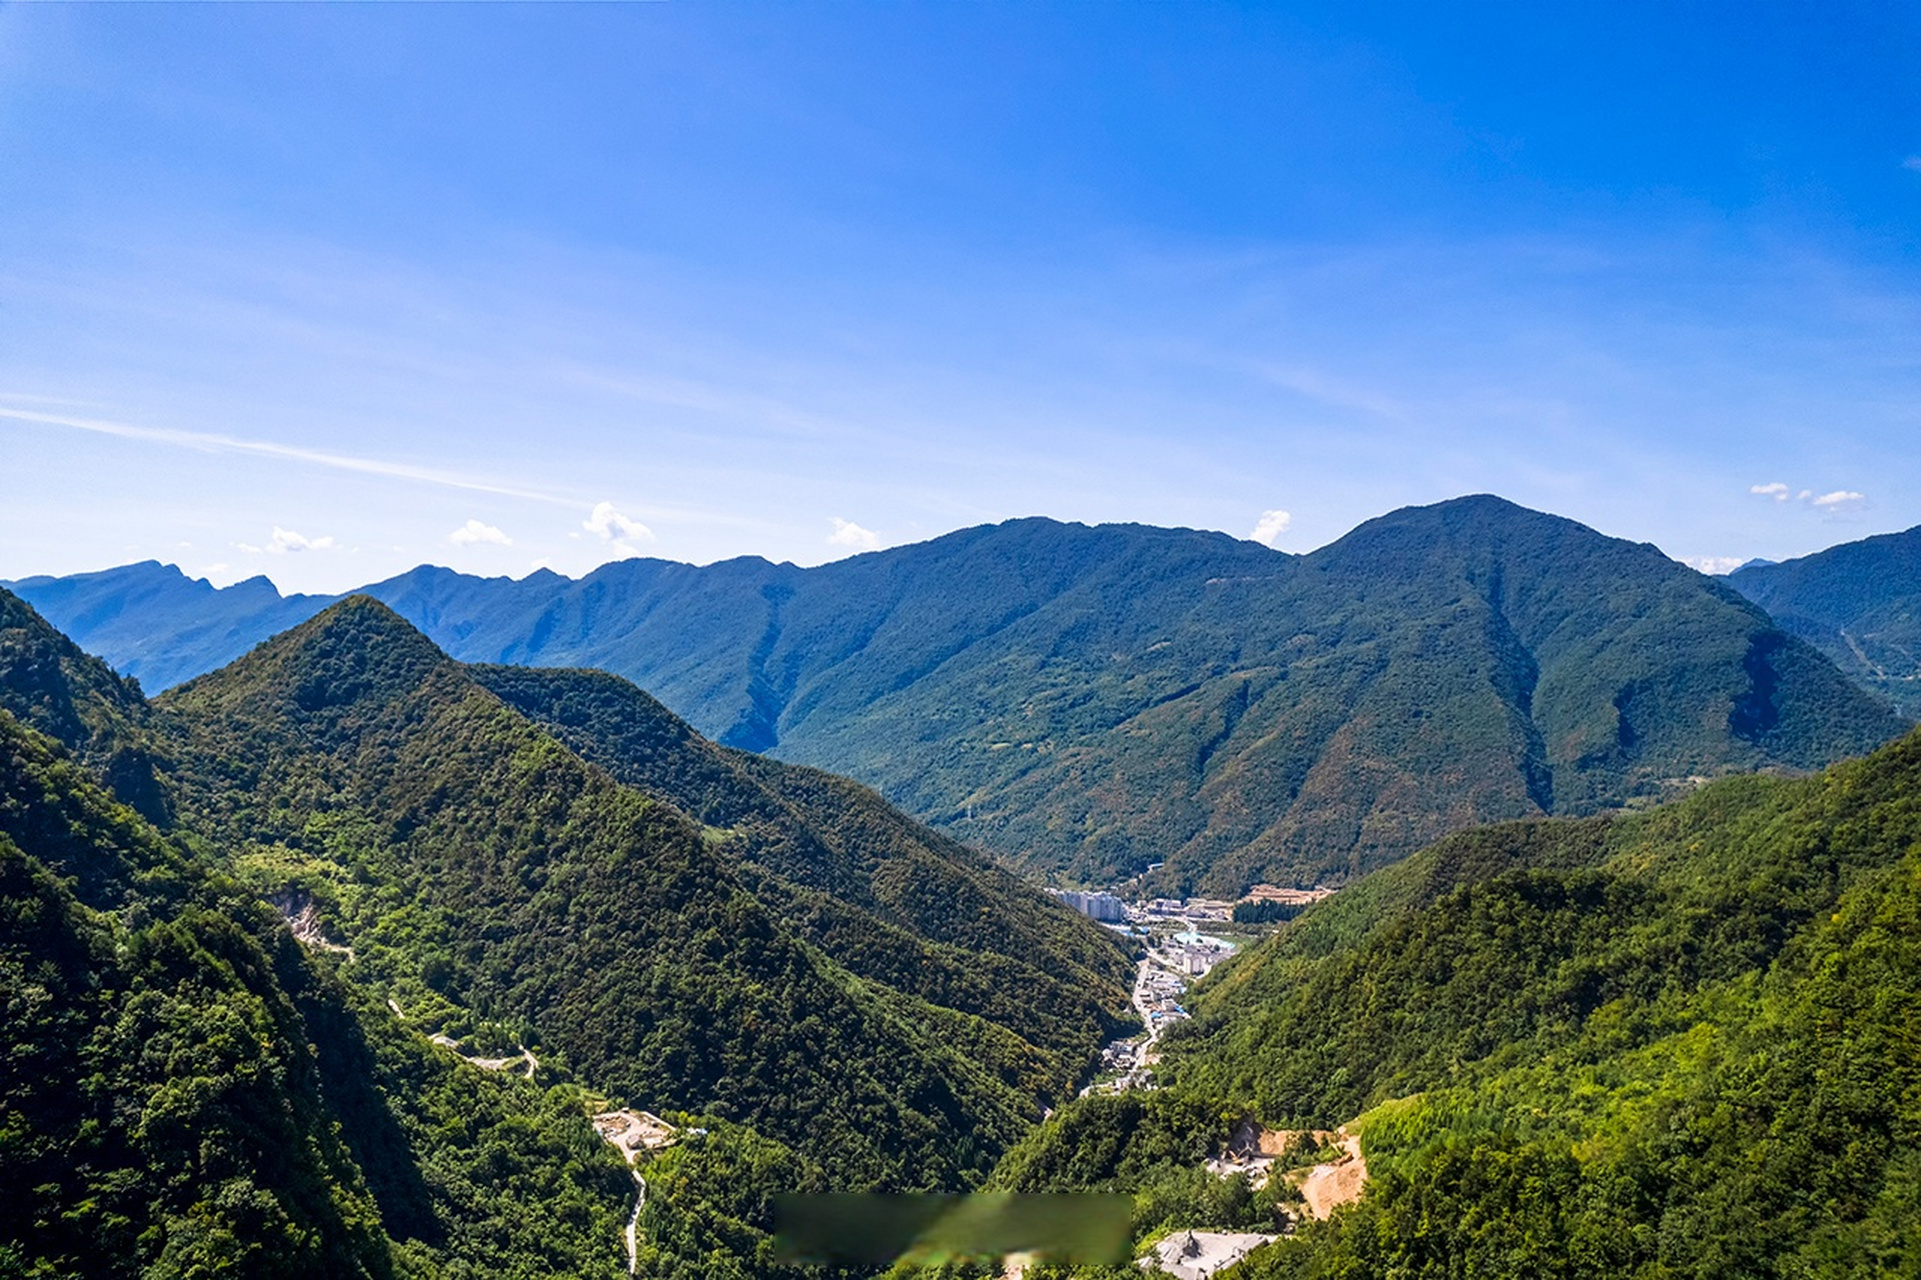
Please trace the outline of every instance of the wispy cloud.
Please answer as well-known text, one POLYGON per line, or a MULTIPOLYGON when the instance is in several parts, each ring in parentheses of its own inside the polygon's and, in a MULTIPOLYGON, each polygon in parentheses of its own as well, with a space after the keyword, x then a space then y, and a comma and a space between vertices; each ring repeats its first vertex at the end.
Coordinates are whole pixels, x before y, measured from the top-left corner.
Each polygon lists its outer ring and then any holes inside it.
POLYGON ((243 439, 222 434, 140 426, 116 422, 0 407, 0 417, 22 422, 174 446, 205 453, 245 455, 272 458, 295 463, 563 505, 573 505, 576 501, 556 494, 434 468, 330 452, 275 442, 243 439))
POLYGON ((1832 512, 1847 511, 1857 509, 1866 503, 1866 495, 1857 491, 1838 490, 1810 498, 1811 505, 1817 509, 1832 512))
POLYGON ((470 518, 464 525, 447 535, 447 540, 456 545, 466 546, 485 543, 506 546, 512 546, 512 539, 497 527, 486 524, 479 520, 470 518))
POLYGON ((849 548, 859 551, 874 550, 880 546, 880 536, 875 532, 836 515, 830 519, 834 529, 825 540, 831 545, 849 548))
POLYGON ((1902 167, 1910 171, 1921 172, 1921 155, 1910 155, 1902 161, 1902 167))
POLYGON ((1786 502, 1792 492, 1787 484, 1779 482, 1770 483, 1751 485, 1749 492, 1753 495, 1770 497, 1779 502, 1786 502))
POLYGON ((1357 411, 1395 422, 1406 422, 1410 416, 1407 405, 1370 387, 1358 385, 1306 366, 1283 366, 1259 361, 1247 367, 1256 377, 1297 394, 1333 407, 1357 411))
POLYGON ((1289 511, 1278 509, 1272 509, 1263 512, 1253 529, 1248 536, 1252 540, 1273 548, 1291 526, 1292 517, 1289 511))

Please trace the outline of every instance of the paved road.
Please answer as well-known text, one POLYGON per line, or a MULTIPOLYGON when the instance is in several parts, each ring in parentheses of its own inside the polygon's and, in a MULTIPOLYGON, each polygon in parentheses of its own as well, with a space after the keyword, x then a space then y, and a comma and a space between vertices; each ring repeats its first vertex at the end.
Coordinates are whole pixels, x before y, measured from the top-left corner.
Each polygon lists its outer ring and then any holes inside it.
POLYGON ((638 1189, 635 1205, 624 1233, 624 1238, 630 1274, 637 1273, 637 1229, 639 1220, 643 1210, 647 1192, 647 1185, 639 1170, 630 1170, 638 1189))

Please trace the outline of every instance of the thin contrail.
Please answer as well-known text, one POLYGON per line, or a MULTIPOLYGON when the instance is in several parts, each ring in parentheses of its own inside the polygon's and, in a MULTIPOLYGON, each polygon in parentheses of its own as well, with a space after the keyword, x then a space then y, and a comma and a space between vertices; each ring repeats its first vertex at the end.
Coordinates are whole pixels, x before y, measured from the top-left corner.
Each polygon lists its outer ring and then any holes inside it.
POLYGON ((149 427, 0 407, 0 418, 176 446, 209 453, 232 453, 280 459, 294 462, 573 507, 582 505, 578 499, 425 467, 340 454, 265 441, 248 440, 212 433, 149 427))

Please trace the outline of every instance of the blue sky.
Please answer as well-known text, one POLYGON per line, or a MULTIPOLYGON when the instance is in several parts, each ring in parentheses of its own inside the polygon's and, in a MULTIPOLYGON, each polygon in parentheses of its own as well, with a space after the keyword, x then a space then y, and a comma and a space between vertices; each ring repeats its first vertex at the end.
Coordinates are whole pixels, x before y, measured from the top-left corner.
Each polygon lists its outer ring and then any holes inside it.
POLYGON ((0 6, 0 458, 11 481, 0 509, 0 579, 159 558, 223 582, 263 571, 288 590, 337 590, 429 562, 516 577, 543 563, 574 574, 625 553, 705 562, 744 553, 808 563, 1021 514, 1201 526, 1305 551, 1392 507, 1486 490, 1690 557, 1784 557, 1921 520, 1921 9, 1897 5, 663 4, 624 6, 0 6))

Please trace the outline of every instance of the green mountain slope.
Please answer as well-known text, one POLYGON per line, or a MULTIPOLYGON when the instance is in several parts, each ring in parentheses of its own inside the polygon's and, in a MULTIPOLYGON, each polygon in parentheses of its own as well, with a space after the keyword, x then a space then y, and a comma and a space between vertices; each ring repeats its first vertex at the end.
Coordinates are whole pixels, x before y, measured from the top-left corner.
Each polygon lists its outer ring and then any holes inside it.
POLYGON ((738 867, 757 898, 777 910, 785 923, 859 976, 936 1005, 985 1018, 1051 1055, 1052 1092, 1069 1093, 1084 1065, 1127 1017, 1123 992, 1131 981, 1131 965, 1109 934, 1022 883, 978 854, 912 822, 863 787, 838 777, 710 744, 654 699, 622 679, 599 672, 490 666, 467 668, 480 683, 621 782, 644 790, 698 820, 738 867), (1087 996, 1108 991, 1105 1009, 1087 996))
POLYGON ((394 1267, 365 1186, 328 1122, 297 1014, 273 980, 270 962, 256 936, 195 898, 178 853, 128 824, 77 768, 0 715, 0 911, 0 985, 6 995, 6 1052, 0 1085, 0 1202, 7 1206, 0 1256, 20 1275, 31 1265, 71 1274, 208 1274, 225 1263, 265 1274, 391 1275, 394 1267), (157 906, 166 918, 134 929, 114 913, 151 914, 157 906))
POLYGON ((290 882, 313 895, 342 941, 355 947, 357 980, 395 995, 412 1017, 481 1017, 507 1026, 595 1085, 654 1110, 712 1111, 805 1146, 830 1173, 851 1185, 955 1186, 977 1176, 1039 1111, 1031 1078, 1046 1066, 1022 1065, 1004 1029, 861 979, 792 932, 747 889, 727 858, 675 809, 618 784, 507 705, 382 605, 356 597, 163 700, 184 822, 236 849, 236 868, 255 883, 290 882))
POLYGON ((137 682, 117 676, 104 662, 83 652, 18 597, 0 590, 0 705, 25 725, 53 737, 92 768, 117 795, 151 820, 165 823, 170 813, 161 760, 156 757, 149 710, 137 682))
MULTIPOLYGON (((605 566, 577 583, 545 573, 514 583, 425 568, 369 588, 461 660, 602 668, 637 682, 716 741, 857 778, 931 825, 1045 874, 1099 882, 1164 861, 1166 882, 1224 892, 1258 881, 1344 880, 1473 823, 1551 813, 1577 814, 1664 798, 1722 772, 1816 768, 1887 740, 1903 723, 1740 595, 1641 546, 1486 496, 1390 513, 1307 557, 1195 531, 1018 520, 805 570, 748 558, 700 568, 641 559, 605 566)), ((22 588, 45 604, 60 583, 22 588)), ((156 634, 172 625, 156 603, 156 634)))
POLYGON ((0 1086, 0 1274, 611 1275, 625 1268, 619 1236, 635 1187, 588 1122, 579 1077, 648 1104, 672 1097, 692 1138, 647 1162, 638 1275, 790 1276, 771 1256, 771 1195, 834 1186, 963 1186, 1075 1081, 1092 1049, 1122 1022, 1130 963, 1112 937, 842 780, 715 748, 628 684, 596 673, 481 672, 526 703, 596 731, 654 771, 653 797, 582 762, 375 602, 351 601, 156 708, 19 602, 0 598, 0 920, 0 1086), (174 834, 161 834, 99 788, 112 753, 80 758, 13 718, 14 707, 62 729, 81 749, 137 731, 176 805, 174 834), (541 1081, 464 1064, 428 1033, 534 1047, 541 1081), (332 935, 302 947, 256 893, 332 935), (792 1147, 725 1118, 732 1114, 784 1129, 792 1147), (663 792, 731 827, 690 823, 663 792), (830 949, 874 971, 856 977, 830 949))
POLYGON ((489 1274, 616 1275, 617 1241, 630 1182, 571 1096, 461 1066, 304 956, 281 921, 107 795, 56 743, 0 714, 0 1081, 0 1274, 115 1276, 467 1276, 489 1274))
POLYGON ((1912 716, 1921 706, 1921 528, 1851 542, 1785 563, 1750 565, 1728 576, 1729 583, 1774 615, 1782 627, 1818 648, 1852 678, 1912 716))
MULTIPOLYGON (((1731 779, 1644 816, 1506 825, 1455 837, 1320 904, 1202 986, 1192 1027, 1166 1040, 1167 1091, 1130 1119, 1114 1099, 1070 1108, 1011 1152, 996 1179, 1011 1186, 1132 1184, 1150 1199, 1182 1181, 1244 1113, 1278 1124, 1357 1125, 1370 1179, 1360 1203, 1248 1262, 1245 1276, 1836 1276, 1908 1274, 1921 1265, 1921 993, 1921 733, 1809 779, 1731 779)), ((1260 1203, 1200 1204, 1194 1196, 1170 1218, 1204 1227, 1266 1214, 1260 1203)))

